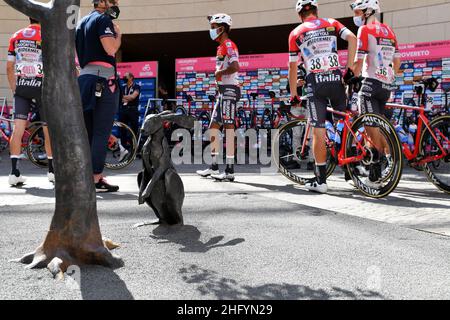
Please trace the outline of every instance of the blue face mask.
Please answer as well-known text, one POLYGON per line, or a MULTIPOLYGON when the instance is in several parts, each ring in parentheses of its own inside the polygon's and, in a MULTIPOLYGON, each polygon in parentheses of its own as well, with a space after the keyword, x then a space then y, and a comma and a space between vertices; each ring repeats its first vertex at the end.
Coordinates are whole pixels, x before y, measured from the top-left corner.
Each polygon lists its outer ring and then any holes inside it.
POLYGON ((210 36, 213 41, 217 40, 223 32, 220 32, 219 34, 218 29, 210 29, 210 36))
POLYGON ((365 23, 365 19, 361 16, 355 16, 353 19, 355 25, 359 27, 363 26, 365 23))

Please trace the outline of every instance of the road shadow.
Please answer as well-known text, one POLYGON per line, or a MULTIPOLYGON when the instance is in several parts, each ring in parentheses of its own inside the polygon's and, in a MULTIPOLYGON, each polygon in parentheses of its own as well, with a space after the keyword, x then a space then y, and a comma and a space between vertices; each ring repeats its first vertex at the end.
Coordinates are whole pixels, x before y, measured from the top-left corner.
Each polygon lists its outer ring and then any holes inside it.
MULTIPOLYGON (((412 199, 413 197, 430 198, 450 199, 444 194, 440 194, 438 190, 431 192, 425 191, 422 194, 416 191, 403 188, 399 188, 395 191, 409 198, 407 199, 391 194, 387 197, 382 199, 375 199, 366 197, 355 188, 354 190, 342 190, 336 191, 330 190, 327 195, 339 198, 360 200, 366 202, 380 204, 389 206, 409 208, 420 208, 443 209, 450 209, 450 205, 447 205, 435 203, 428 203, 424 202, 419 198, 416 201, 412 199)), ((277 186, 265 184, 242 182, 235 182, 235 183, 259 188, 263 188, 272 191, 290 193, 294 195, 314 195, 319 197, 323 195, 320 194, 312 193, 299 187, 299 186, 292 184, 281 186, 277 186)), ((309 204, 305 203, 305 207, 309 204)))
POLYGON ((23 186, 12 187, 10 188, 20 190, 24 190, 27 195, 31 195, 36 197, 45 198, 55 198, 55 189, 49 189, 34 187, 27 187, 27 185, 21 185, 23 186))
POLYGON ((87 266, 81 268, 80 288, 83 301, 84 300, 134 300, 133 296, 122 279, 115 273, 113 269, 97 266, 87 266))
POLYGON ((205 242, 201 241, 201 233, 198 228, 190 225, 180 226, 165 226, 161 225, 156 228, 150 236, 153 239, 159 241, 158 244, 162 244, 173 243, 181 245, 180 252, 191 253, 206 253, 211 250, 219 248, 230 247, 238 245, 246 241, 242 238, 238 238, 222 243, 221 242, 226 238, 223 236, 217 236, 212 238, 205 242))
POLYGON ((372 300, 379 299, 384 299, 383 295, 374 291, 359 289, 352 291, 336 287, 332 287, 328 289, 315 289, 308 286, 287 284, 283 283, 278 284, 274 283, 266 284, 259 286, 243 286, 233 279, 221 277, 217 272, 201 268, 195 265, 189 267, 180 269, 179 273, 184 281, 188 284, 195 285, 198 292, 203 296, 214 296, 215 299, 224 300, 317 300, 348 299, 357 300, 368 299, 372 300))

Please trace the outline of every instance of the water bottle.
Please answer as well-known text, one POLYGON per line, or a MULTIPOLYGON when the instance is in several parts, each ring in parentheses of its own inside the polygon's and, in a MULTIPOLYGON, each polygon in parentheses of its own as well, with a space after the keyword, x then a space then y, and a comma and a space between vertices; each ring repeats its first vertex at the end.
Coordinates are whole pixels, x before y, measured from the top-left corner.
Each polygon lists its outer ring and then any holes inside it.
POLYGON ((398 125, 395 128, 396 131, 401 143, 404 144, 409 142, 409 138, 407 134, 405 132, 402 126, 398 125))
POLYGON ((415 124, 411 124, 409 128, 408 144, 409 144, 411 152, 415 150, 415 137, 417 130, 417 125, 415 124))
POLYGON ((339 120, 336 127, 337 131, 336 139, 336 143, 340 144, 341 142, 341 138, 345 125, 344 121, 343 120, 339 120))
POLYGON ((336 133, 335 129, 332 124, 328 121, 326 121, 325 128, 326 128, 328 137, 330 141, 335 141, 336 139, 336 133))

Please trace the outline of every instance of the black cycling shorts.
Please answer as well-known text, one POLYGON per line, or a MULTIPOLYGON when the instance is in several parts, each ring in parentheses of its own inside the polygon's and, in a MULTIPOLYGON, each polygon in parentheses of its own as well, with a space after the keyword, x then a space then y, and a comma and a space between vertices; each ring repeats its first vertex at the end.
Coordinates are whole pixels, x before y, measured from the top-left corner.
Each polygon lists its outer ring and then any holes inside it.
POLYGON ((310 116, 311 125, 316 128, 325 128, 326 120, 330 118, 327 111, 328 106, 332 107, 334 110, 344 112, 347 107, 347 100, 346 91, 342 79, 342 75, 334 73, 327 75, 321 75, 309 74, 307 78, 307 86, 308 108, 310 116), (332 81, 326 81, 328 80, 334 80, 332 81))
MULTIPOLYGON (((35 111, 39 112, 40 111, 42 111, 40 99, 37 99, 25 98, 15 94, 14 97, 14 119, 24 120, 28 120, 28 115, 29 117, 30 112, 35 111)), ((40 120, 44 121, 42 112, 40 112, 40 120)))
POLYGON ((385 108, 387 103, 390 99, 392 90, 392 86, 381 82, 377 80, 367 78, 363 80, 362 85, 361 91, 359 93, 359 106, 361 114, 365 114, 370 113, 380 115, 385 115, 389 117, 389 112, 386 112, 385 108))
POLYGON ((241 98, 241 92, 240 87, 232 85, 221 85, 219 88, 220 97, 215 106, 212 119, 212 122, 221 125, 235 125, 235 120, 237 105, 241 98))

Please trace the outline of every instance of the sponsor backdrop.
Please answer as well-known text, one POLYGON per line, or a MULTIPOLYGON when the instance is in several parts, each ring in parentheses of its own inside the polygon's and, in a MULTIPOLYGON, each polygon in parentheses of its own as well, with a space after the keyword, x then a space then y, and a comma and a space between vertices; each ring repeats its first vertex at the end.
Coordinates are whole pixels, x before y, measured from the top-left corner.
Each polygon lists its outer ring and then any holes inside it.
MULTIPOLYGON (((437 77, 441 83, 437 91, 429 94, 429 108, 441 108, 445 101, 442 83, 450 83, 450 41, 431 42, 401 45, 402 65, 403 74, 396 81, 398 89, 393 96, 393 101, 400 103, 408 103, 413 96, 414 83, 419 82, 422 78, 437 77)), ((288 82, 288 54, 264 54, 262 55, 249 55, 241 56, 241 82, 243 86, 243 97, 247 98, 250 93, 256 92, 262 97, 267 97, 270 90, 274 91, 279 95, 287 94, 285 90, 288 82)), ((176 59, 176 75, 177 97, 184 98, 189 94, 196 99, 205 99, 210 95, 215 95, 215 82, 214 78, 215 58, 195 58, 191 59, 176 59)), ((340 52, 341 63, 345 65, 347 58, 347 51, 340 52)))

